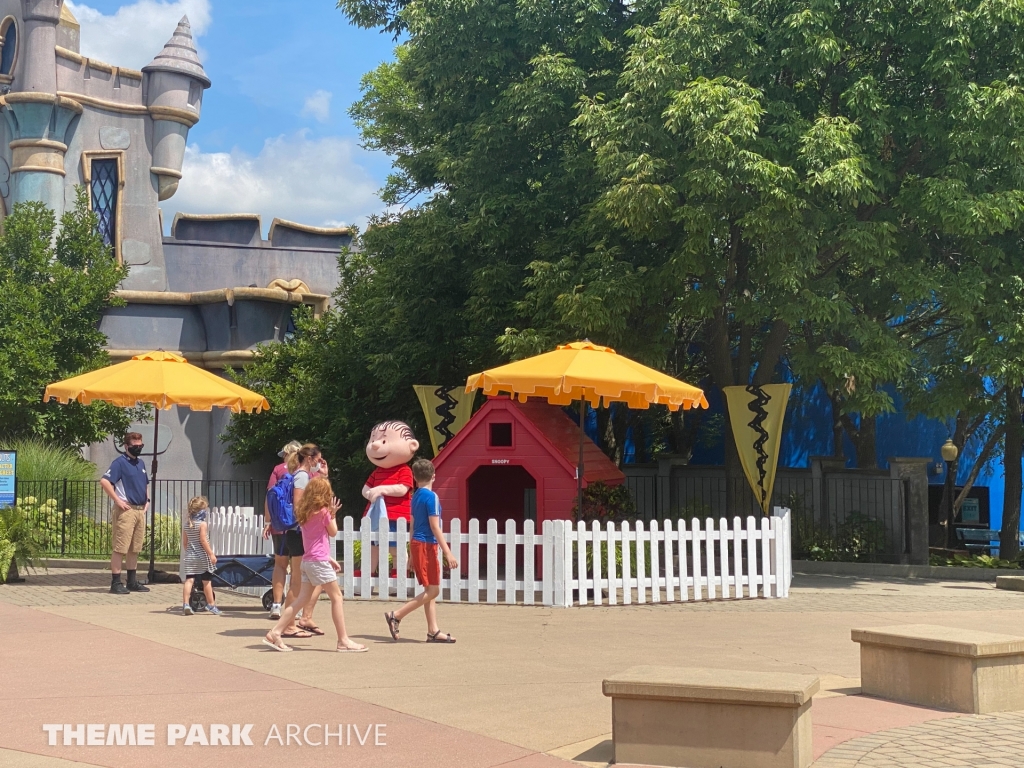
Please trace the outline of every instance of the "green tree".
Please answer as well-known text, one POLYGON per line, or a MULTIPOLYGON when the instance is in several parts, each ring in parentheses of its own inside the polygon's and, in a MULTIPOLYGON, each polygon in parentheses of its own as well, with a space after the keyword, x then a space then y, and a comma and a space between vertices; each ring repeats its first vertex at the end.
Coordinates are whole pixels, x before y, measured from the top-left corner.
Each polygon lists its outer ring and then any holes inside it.
MULTIPOLYGON (((496 340, 525 317, 519 303, 526 295, 527 265, 541 257, 589 250, 586 211, 599 185, 592 155, 572 126, 579 97, 612 88, 621 64, 631 14, 623 2, 568 0, 542 5, 491 0, 461 6, 435 0, 414 4, 345 0, 340 7, 355 23, 405 35, 395 57, 363 78, 363 98, 351 109, 367 147, 389 153, 395 168, 382 193, 383 201, 404 210, 375 220, 359 240, 359 251, 343 254, 335 308, 317 321, 303 322, 300 335, 284 348, 265 348, 260 359, 242 373, 243 382, 264 391, 273 406, 268 415, 234 420, 228 435, 235 458, 252 459, 286 435, 316 439, 351 468, 344 488, 358 490, 370 469, 362 450, 374 420, 402 417, 425 430, 411 384, 460 384, 470 372, 506 359, 496 340)), ((549 333, 542 345, 567 340, 549 333)))
MULTIPOLYGON (((650 281, 675 297, 679 315, 704 321, 701 345, 716 385, 767 384, 787 353, 801 377, 823 380, 844 412, 868 418, 894 408, 882 383, 898 383, 913 369, 913 343, 943 315, 936 303, 979 274, 999 236, 1019 227, 1023 196, 1018 132, 1022 113, 1022 12, 1015 3, 861 2, 832 3, 670 0, 651 24, 637 23, 616 97, 585 97, 577 124, 591 141, 607 185, 596 207, 610 230, 630 237, 633 246, 600 269, 605 273, 654 273, 650 281)), ((565 280, 559 289, 545 284, 546 294, 567 295, 572 286, 565 280)), ((572 284, 588 286, 593 278, 584 267, 572 284)), ((873 444, 860 458, 873 465, 873 444)))
POLYGON ((1022 419, 1024 392, 1024 279, 1020 276, 1024 270, 1024 254, 1020 237, 1006 237, 1002 248, 992 254, 981 283, 982 297, 973 313, 966 320, 961 344, 966 348, 965 363, 980 368, 991 383, 991 389, 999 389, 992 399, 1003 406, 994 408, 1000 423, 995 434, 1002 432, 1004 472, 1004 503, 999 555, 1005 559, 1015 559, 1019 553, 1019 534, 1021 518, 1021 498, 1024 487, 1022 479, 1022 461, 1024 457, 1024 426, 1022 419))
POLYGON ((234 417, 226 434, 233 457, 246 462, 266 456, 270 448, 293 438, 315 441, 325 449, 339 497, 357 503, 360 489, 371 468, 363 450, 372 425, 384 419, 402 419, 413 425, 423 446, 430 445, 412 384, 457 384, 465 381, 467 368, 493 354, 493 337, 473 331, 467 318, 468 281, 462 255, 451 252, 444 259, 424 230, 436 226, 436 216, 413 213, 405 216, 401 227, 385 232, 385 224, 372 229, 362 238, 368 252, 348 252, 340 258, 341 281, 335 295, 335 307, 316 320, 308 313, 297 318, 297 335, 287 342, 264 346, 255 360, 237 375, 240 383, 263 393, 272 404, 269 413, 234 417))
POLYGON ((128 414, 125 410, 98 403, 89 406, 41 402, 46 384, 110 364, 98 324, 104 310, 118 303, 113 291, 126 275, 96 232, 96 220, 88 205, 83 187, 79 189, 75 205, 60 218, 59 228, 53 212, 41 203, 19 203, 4 221, 0 242, 0 380, 0 434, 10 439, 35 437, 67 447, 79 447, 102 439, 110 432, 128 427, 128 414))

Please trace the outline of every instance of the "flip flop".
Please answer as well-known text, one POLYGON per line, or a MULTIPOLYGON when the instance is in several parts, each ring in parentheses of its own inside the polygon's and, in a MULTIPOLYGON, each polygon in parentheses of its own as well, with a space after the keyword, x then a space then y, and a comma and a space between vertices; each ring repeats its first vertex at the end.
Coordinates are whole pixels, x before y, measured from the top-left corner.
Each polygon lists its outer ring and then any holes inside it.
POLYGON ((440 630, 432 634, 427 633, 427 643, 438 643, 453 644, 457 641, 448 633, 444 633, 443 636, 440 630))
POLYGON ((340 653, 360 653, 368 651, 368 647, 364 646, 359 648, 349 649, 350 648, 337 647, 336 651, 340 653))
POLYGON ((265 636, 262 640, 262 643, 270 647, 276 651, 283 652, 291 652, 293 649, 285 644, 281 643, 280 645, 270 641, 265 636))
POLYGON ((299 624, 300 631, 305 631, 317 636, 322 636, 325 634, 323 630, 317 626, 311 626, 303 624, 299 624))
POLYGON ((385 618, 388 624, 389 630, 393 640, 398 641, 399 639, 399 628, 400 620, 396 619, 393 612, 385 613, 385 618))
POLYGON ((296 638, 303 639, 313 637, 313 633, 303 629, 298 630, 300 631, 289 633, 282 633, 281 638, 296 639, 296 638))

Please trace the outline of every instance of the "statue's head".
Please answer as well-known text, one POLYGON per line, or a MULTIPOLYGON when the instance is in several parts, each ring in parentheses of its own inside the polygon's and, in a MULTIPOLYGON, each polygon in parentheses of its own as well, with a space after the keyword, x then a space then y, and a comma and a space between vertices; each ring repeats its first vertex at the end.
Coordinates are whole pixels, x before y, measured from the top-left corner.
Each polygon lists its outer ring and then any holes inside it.
POLYGON ((372 431, 366 447, 366 454, 370 461, 378 467, 387 468, 392 468, 411 461, 419 447, 419 443, 408 425, 400 421, 385 421, 375 426, 372 431))

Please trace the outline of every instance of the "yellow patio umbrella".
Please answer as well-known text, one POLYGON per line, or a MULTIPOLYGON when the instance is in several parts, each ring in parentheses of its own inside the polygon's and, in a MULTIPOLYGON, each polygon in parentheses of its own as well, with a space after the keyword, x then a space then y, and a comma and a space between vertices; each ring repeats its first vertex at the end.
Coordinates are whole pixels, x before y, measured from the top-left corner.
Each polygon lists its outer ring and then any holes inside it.
POLYGON ((130 360, 46 386, 43 401, 56 400, 62 403, 77 401, 87 405, 95 401, 105 401, 121 407, 131 407, 141 404, 155 405, 154 438, 151 481, 151 524, 149 581, 155 580, 155 484, 158 470, 157 449, 160 410, 179 405, 202 411, 210 411, 214 406, 228 408, 233 412, 259 412, 270 407, 268 401, 262 396, 214 374, 190 364, 181 356, 160 350, 134 356, 130 360))
MULTIPOLYGON (((530 397, 543 397, 554 405, 567 405, 576 400, 586 400, 596 407, 602 403, 622 402, 631 408, 645 409, 654 404, 666 405, 671 411, 709 406, 702 390, 618 354, 613 349, 584 340, 559 346, 556 350, 472 375, 467 380, 466 392, 481 389, 485 395, 495 396, 505 392, 524 402, 530 397)), ((577 471, 578 507, 582 511, 583 457, 583 437, 585 409, 581 401, 579 456, 577 471)))

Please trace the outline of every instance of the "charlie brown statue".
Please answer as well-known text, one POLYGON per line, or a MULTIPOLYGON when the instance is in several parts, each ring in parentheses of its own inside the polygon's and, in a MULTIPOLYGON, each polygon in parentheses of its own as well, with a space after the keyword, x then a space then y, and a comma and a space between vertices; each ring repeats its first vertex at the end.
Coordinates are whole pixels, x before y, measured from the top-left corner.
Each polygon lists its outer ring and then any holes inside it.
MULTIPOLYGON (((378 532, 380 522, 386 513, 389 531, 397 531, 397 520, 402 518, 411 523, 411 492, 414 486, 413 475, 409 465, 419 447, 411 428, 402 421, 385 421, 373 427, 366 449, 367 458, 376 466, 362 488, 362 496, 369 501, 363 516, 370 515, 371 530, 378 532)), ((371 568, 376 573, 378 561, 378 546, 372 546, 371 568)))

